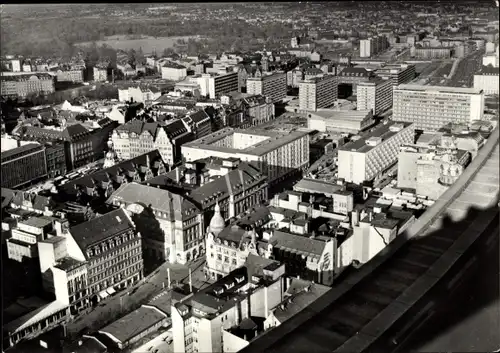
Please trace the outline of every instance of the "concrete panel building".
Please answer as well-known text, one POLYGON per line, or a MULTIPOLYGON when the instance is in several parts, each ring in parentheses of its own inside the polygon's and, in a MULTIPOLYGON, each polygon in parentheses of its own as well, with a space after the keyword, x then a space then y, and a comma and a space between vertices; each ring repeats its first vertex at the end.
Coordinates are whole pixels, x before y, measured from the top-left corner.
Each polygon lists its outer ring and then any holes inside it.
POLYGON ((404 85, 400 85, 394 88, 393 97, 393 120, 397 121, 414 122, 416 129, 435 131, 450 122, 457 123, 469 123, 475 120, 481 120, 484 113, 484 93, 481 89, 473 88, 461 88, 438 86, 404 85))
POLYGON ((287 77, 285 73, 272 73, 274 74, 258 77, 248 78, 246 84, 247 89, 247 93, 255 95, 259 94, 264 96, 269 97, 275 102, 281 101, 286 97, 287 89, 287 77))
POLYGON ((482 90, 485 94, 490 95, 498 95, 500 89, 499 74, 500 70, 498 67, 484 66, 479 74, 474 75, 474 89, 482 90))
POLYGON ((373 115, 372 110, 347 110, 319 109, 317 111, 309 114, 308 119, 308 129, 324 132, 349 133, 356 134, 368 128, 374 124, 373 115))
POLYGON ((383 125, 359 139, 346 144, 340 147, 338 153, 338 177, 343 179, 348 182, 359 184, 364 182, 373 180, 397 161, 400 146, 406 144, 413 143, 414 137, 414 124, 406 122, 399 123, 395 122, 390 122, 383 125))
POLYGON ((375 78, 368 81, 359 83, 357 90, 357 110, 369 110, 371 109, 374 115, 378 115, 386 111, 391 108, 393 99, 392 97, 393 91, 393 80, 386 80, 379 78, 375 78))
POLYGON ((321 108, 326 108, 332 106, 337 101, 338 89, 338 83, 337 76, 331 75, 324 75, 305 80, 299 83, 299 105, 301 110, 314 111, 321 108))

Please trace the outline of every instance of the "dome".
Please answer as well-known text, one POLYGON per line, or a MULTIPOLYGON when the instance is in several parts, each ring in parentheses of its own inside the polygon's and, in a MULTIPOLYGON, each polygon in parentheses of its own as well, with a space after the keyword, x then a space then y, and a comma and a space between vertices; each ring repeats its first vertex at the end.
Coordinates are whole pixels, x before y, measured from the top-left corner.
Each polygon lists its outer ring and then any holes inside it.
POLYGON ((213 233, 214 235, 218 235, 225 227, 226 226, 225 221, 221 214, 220 208, 218 203, 216 203, 214 211, 214 214, 210 222, 209 227, 209 231, 213 233))

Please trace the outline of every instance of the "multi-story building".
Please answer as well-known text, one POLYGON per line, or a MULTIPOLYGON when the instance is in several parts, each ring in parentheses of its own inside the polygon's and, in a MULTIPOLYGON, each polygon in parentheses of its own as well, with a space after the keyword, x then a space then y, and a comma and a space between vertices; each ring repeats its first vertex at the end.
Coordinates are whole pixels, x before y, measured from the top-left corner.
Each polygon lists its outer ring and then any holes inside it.
POLYGON ((19 188, 28 186, 30 184, 35 183, 47 178, 47 163, 45 155, 45 147, 37 143, 33 143, 9 150, 1 153, 1 175, 2 173, 1 183, 2 187, 11 188, 19 188))
POLYGON ((67 171, 66 154, 64 143, 58 142, 48 141, 44 143, 45 147, 45 151, 48 177, 53 178, 58 176, 65 175, 67 171))
POLYGON ((136 103, 144 103, 148 101, 153 101, 161 96, 161 91, 154 87, 147 87, 143 88, 139 87, 130 87, 126 89, 118 89, 118 100, 121 102, 125 102, 132 101, 136 103))
POLYGON ((361 184, 366 181, 371 181, 379 177, 382 173, 396 162, 398 157, 399 149, 401 145, 413 143, 414 139, 414 127, 412 123, 406 123, 388 122, 359 139, 348 143, 340 147, 338 153, 338 177, 343 179, 347 182, 361 184))
POLYGON ((500 67, 499 66, 499 57, 498 53, 495 55, 487 55, 483 56, 482 61, 482 65, 484 66, 488 66, 490 65, 496 68, 500 67))
POLYGON ((483 66, 481 72, 474 75, 474 88, 477 89, 482 90, 485 94, 490 95, 499 95, 499 85, 500 87, 499 77, 500 69, 497 67, 483 66))
POLYGON ((372 110, 374 115, 377 116, 392 107, 393 80, 386 80, 377 77, 368 81, 359 83, 357 87, 357 109, 362 110, 372 110))
POLYGON ((189 111, 186 114, 182 119, 184 123, 189 129, 192 133, 195 139, 201 138, 211 133, 212 131, 212 123, 209 115, 202 109, 193 112, 189 111))
POLYGON ((312 78, 311 79, 302 81, 299 85, 299 105, 301 110, 312 111, 322 108, 326 108, 333 105, 337 101, 338 91, 338 83, 337 76, 331 75, 325 75, 312 78))
POLYGON ((398 188, 413 189, 419 195, 426 196, 433 200, 437 200, 442 193, 459 178, 471 160, 471 156, 469 152, 454 148, 447 148, 432 146, 402 145, 398 157, 398 188))
POLYGON ((64 69, 58 68, 60 69, 55 70, 56 78, 58 82, 69 82, 80 83, 84 81, 83 73, 83 69, 74 70, 68 69, 62 68, 64 69))
POLYGON ((271 98, 273 102, 277 102, 281 101, 286 97, 287 89, 287 82, 285 73, 272 73, 274 74, 266 75, 261 77, 255 78, 248 78, 246 88, 247 86, 247 94, 259 95, 258 94, 271 98))
POLYGON ((11 230, 11 238, 7 239, 7 246, 8 258, 20 262, 22 262, 27 259, 38 259, 38 250, 37 245, 38 241, 44 240, 47 236, 47 232, 52 230, 52 221, 50 217, 42 216, 35 216, 27 219, 18 221, 16 227, 11 230))
POLYGON ((171 306, 173 342, 173 351, 178 352, 225 352, 224 347, 230 342, 223 342, 224 331, 241 326, 248 326, 249 322, 253 330, 256 324, 250 319, 256 317, 266 319, 269 315, 271 310, 282 302, 285 290, 285 266, 275 261, 255 256, 250 254, 244 267, 237 268, 228 275, 208 287, 171 306))
POLYGON ((286 129, 274 131, 255 129, 244 130, 229 128, 225 128, 202 138, 185 144, 181 148, 183 157, 188 161, 194 161, 200 159, 212 157, 228 158, 233 157, 250 162, 256 162, 260 170, 267 174, 270 184, 275 184, 293 175, 301 174, 309 165, 309 130, 298 129, 294 130, 286 129))
POLYGON ((364 58, 365 57, 370 57, 376 55, 389 47, 389 43, 386 36, 374 36, 364 40, 360 40, 360 57, 364 58))
POLYGON ((161 69, 162 80, 163 79, 175 81, 180 81, 184 80, 187 76, 187 70, 185 66, 181 65, 171 62, 164 64, 161 69))
POLYGON ((113 131, 111 137, 115 151, 119 159, 124 160, 130 159, 156 149, 159 151, 164 161, 169 165, 173 165, 181 159, 180 148, 183 143, 194 140, 194 133, 190 131, 190 127, 180 119, 176 119, 168 124, 164 125, 157 123, 145 123, 139 120, 132 120, 113 131))
POLYGON ((309 129, 323 132, 340 133, 351 133, 356 134, 370 127, 374 124, 373 113, 371 109, 365 110, 344 110, 320 109, 315 112, 310 113, 307 120, 309 129))
POLYGON ((14 97, 25 98, 31 95, 46 95, 55 92, 55 87, 54 78, 52 75, 43 73, 35 73, 31 74, 25 74, 8 76, 2 75, 0 82, 1 82, 1 91, 3 96, 8 97, 14 97))
POLYGON ((115 205, 123 205, 130 212, 139 230, 144 228, 144 249, 150 260, 186 263, 192 261, 205 253, 204 237, 209 217, 220 206, 225 219, 237 216, 261 202, 267 197, 267 178, 253 166, 236 160, 227 160, 218 165, 210 165, 209 161, 193 163, 186 163, 185 167, 179 167, 166 175, 150 179, 144 182, 145 185, 130 183, 123 185, 109 198, 108 202, 115 205))
POLYGON ((453 48, 445 47, 422 47, 417 44, 417 46, 410 48, 410 56, 420 59, 448 59, 452 57, 453 48))
POLYGON ((338 75, 338 85, 348 85, 352 87, 352 94, 356 95, 357 91, 357 87, 358 83, 368 81, 376 75, 373 71, 369 71, 362 67, 345 67, 338 75))
POLYGON ((104 82, 108 80, 108 71, 107 67, 101 66, 96 66, 94 67, 93 68, 93 81, 98 82, 104 82))
POLYGON ((198 84, 200 88, 200 92, 202 96, 207 96, 212 99, 216 99, 223 95, 227 94, 231 92, 237 92, 239 89, 239 76, 238 72, 228 72, 230 73, 218 74, 208 74, 197 75, 190 78, 190 81, 198 84))
POLYGON ((268 96, 256 95, 254 96, 248 96, 242 99, 242 105, 246 116, 250 118, 253 126, 262 124, 274 119, 275 115, 275 106, 272 99, 268 96))
POLYGON ((48 292, 54 294, 57 300, 66 303, 74 313, 94 305, 115 291, 134 284, 143 277, 143 265, 141 239, 141 234, 137 232, 134 224, 124 209, 118 209, 70 228, 67 220, 55 220, 56 234, 44 240, 38 242, 39 256, 44 288, 48 292))
POLYGON ((474 88, 460 88, 440 86, 400 85, 394 88, 393 95, 393 120, 397 121, 414 122, 416 129, 429 130, 437 130, 449 122, 458 123, 469 123, 475 120, 481 120, 484 113, 484 94, 482 90, 474 88))
MULTIPOLYGON (((42 143, 52 142, 53 144, 64 143, 67 170, 72 170, 104 157, 104 153, 112 130, 119 124, 105 117, 97 122, 97 127, 91 131, 80 124, 76 124, 70 125, 65 128, 55 129, 50 129, 31 126, 23 126, 21 138, 42 143)), ((51 159, 55 158, 59 161, 59 157, 53 156, 49 154, 51 159)), ((51 149, 49 153, 56 153, 57 150, 51 149)))
POLYGON ((295 69, 291 70, 286 73, 287 77, 287 86, 293 87, 294 88, 298 88, 300 84, 300 82, 304 80, 304 74, 303 70, 299 69, 295 69))
POLYGON ((384 79, 392 80, 393 87, 401 84, 405 84, 410 82, 416 77, 415 65, 411 64, 390 64, 376 70, 376 75, 384 79))

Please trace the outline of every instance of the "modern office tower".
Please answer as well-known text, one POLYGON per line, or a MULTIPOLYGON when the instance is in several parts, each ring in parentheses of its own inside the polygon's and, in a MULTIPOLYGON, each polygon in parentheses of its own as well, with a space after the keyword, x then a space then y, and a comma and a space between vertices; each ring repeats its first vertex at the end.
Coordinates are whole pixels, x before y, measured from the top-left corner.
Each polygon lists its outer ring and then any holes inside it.
POLYGON ((238 72, 228 72, 230 73, 220 74, 209 73, 195 76, 190 79, 191 82, 196 82, 200 87, 200 92, 202 96, 208 96, 212 99, 215 99, 225 94, 238 91, 238 72))
POLYGON ((416 73, 414 64, 390 64, 381 68, 376 71, 376 75, 384 79, 388 79, 392 80, 393 87, 394 86, 411 82, 415 77, 416 73))
POLYGON ((7 188, 17 188, 28 185, 32 183, 40 181, 47 177, 47 164, 46 160, 45 147, 37 143, 33 143, 2 152, 1 157, 1 186, 7 188))
POLYGON ((329 75, 324 75, 305 80, 299 83, 299 105, 301 110, 316 111, 317 109, 324 108, 331 106, 337 101, 338 89, 338 81, 337 76, 329 75))
POLYGON ((404 122, 400 123, 394 122, 388 122, 359 139, 346 144, 340 147, 338 153, 338 177, 343 179, 348 182, 360 184, 366 181, 371 181, 378 177, 381 173, 387 169, 396 162, 401 145, 413 143, 414 137, 414 127, 412 123, 404 122))
POLYGON ((270 185, 277 183, 292 175, 303 172, 309 165, 309 130, 301 129, 294 130, 286 129, 278 131, 256 129, 241 129, 225 128, 200 139, 183 144, 181 148, 182 154, 186 161, 194 161, 200 159, 212 157, 229 158, 233 157, 241 159, 242 161, 255 162, 259 165, 259 169, 268 175, 270 185))
POLYGON ((500 86, 499 77, 499 67, 483 66, 482 70, 478 74, 474 75, 474 88, 476 89, 483 90, 485 94, 494 94, 499 95, 499 84, 500 86))
POLYGON ((249 78, 247 80, 247 93, 255 95, 259 94, 264 96, 269 97, 275 102, 280 101, 286 97, 287 89, 287 77, 285 73, 272 73, 274 74, 259 77, 249 78))
POLYGON ((393 87, 392 80, 386 80, 379 78, 375 78, 368 81, 359 83, 357 89, 357 110, 367 110, 372 109, 374 115, 378 115, 387 110, 392 106, 392 99, 393 87))
POLYGON ((456 123, 469 123, 474 120, 481 120, 484 112, 484 94, 482 90, 474 88, 461 88, 438 86, 406 85, 401 85, 394 87, 393 96, 393 120, 398 121, 412 122, 415 123, 415 129, 434 131, 451 122, 456 123))

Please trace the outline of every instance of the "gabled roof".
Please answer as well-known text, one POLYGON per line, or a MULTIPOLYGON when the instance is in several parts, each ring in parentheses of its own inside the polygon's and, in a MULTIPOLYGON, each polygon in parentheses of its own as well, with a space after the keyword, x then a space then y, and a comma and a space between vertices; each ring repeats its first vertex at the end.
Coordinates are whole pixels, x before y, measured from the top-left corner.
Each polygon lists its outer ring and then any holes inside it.
POLYGON ((321 256, 324 250, 326 243, 323 241, 312 239, 306 236, 297 235, 290 233, 283 232, 275 229, 272 236, 269 241, 273 246, 279 248, 283 249, 287 249, 290 251, 295 250, 302 253, 306 255, 310 254, 318 256, 321 256))
POLYGON ((134 225, 124 210, 121 208, 101 216, 75 226, 71 227, 69 231, 83 252, 85 253, 90 246, 97 244, 109 238, 123 233, 131 229, 135 229, 134 225))
POLYGON ((194 123, 199 123, 207 119, 211 119, 210 118, 207 113, 203 110, 198 110, 198 111, 191 114, 189 116, 194 123))

